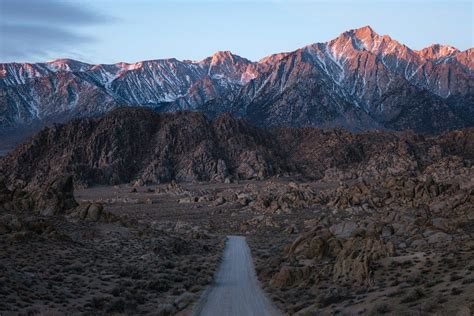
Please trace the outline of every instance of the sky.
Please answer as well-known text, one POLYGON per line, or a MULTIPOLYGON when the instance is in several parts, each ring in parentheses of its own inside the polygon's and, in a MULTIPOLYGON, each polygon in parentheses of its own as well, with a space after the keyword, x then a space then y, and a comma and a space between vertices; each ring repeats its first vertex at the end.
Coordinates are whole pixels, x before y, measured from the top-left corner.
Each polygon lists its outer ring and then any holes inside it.
POLYGON ((329 41, 347 30, 369 25, 379 34, 386 34, 414 49, 421 49, 434 43, 448 44, 463 50, 474 47, 474 0, 465 1, 447 0, 349 1, 293 0, 69 0, 0 0, 0 62, 39 62, 62 58, 70 58, 92 63, 132 62, 173 57, 182 60, 201 60, 219 50, 226 50, 255 61, 274 53, 294 50, 312 43, 329 41))

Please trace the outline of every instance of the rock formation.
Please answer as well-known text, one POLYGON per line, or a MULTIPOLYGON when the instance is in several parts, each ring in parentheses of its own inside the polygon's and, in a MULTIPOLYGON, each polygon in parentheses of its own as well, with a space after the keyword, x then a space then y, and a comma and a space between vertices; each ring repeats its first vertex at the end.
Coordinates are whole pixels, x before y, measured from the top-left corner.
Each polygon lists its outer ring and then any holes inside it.
POLYGON ((148 109, 138 108, 124 108, 113 111, 103 117, 75 120, 69 123, 46 128, 0 161, 0 169, 8 181, 30 186, 38 184, 46 185, 65 174, 72 174, 76 185, 132 183, 139 185, 173 181, 212 181, 221 182, 242 179, 261 179, 289 174, 330 181, 383 176, 408 176, 421 172, 427 168, 439 170, 446 164, 459 164, 468 166, 474 160, 474 129, 454 131, 437 136, 426 136, 408 132, 385 132, 377 131, 355 134, 342 129, 290 128, 266 130, 254 127, 245 121, 226 115, 211 120, 199 113, 158 114, 148 109))

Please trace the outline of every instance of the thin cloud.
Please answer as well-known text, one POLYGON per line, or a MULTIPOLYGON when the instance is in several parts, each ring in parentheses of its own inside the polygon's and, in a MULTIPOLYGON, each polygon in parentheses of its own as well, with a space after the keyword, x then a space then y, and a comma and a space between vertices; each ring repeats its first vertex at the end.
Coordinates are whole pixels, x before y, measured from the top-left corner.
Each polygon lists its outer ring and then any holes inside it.
POLYGON ((0 61, 16 61, 39 60, 54 55, 59 56, 67 54, 81 44, 89 43, 94 41, 94 37, 83 34, 79 31, 81 27, 112 22, 116 19, 82 7, 76 3, 57 0, 0 0, 0 61))
POLYGON ((37 22, 42 23, 65 23, 69 25, 100 23, 113 19, 110 17, 91 10, 86 9, 77 4, 77 3, 54 0, 0 0, 2 13, 7 20, 17 20, 21 22, 26 21, 33 23, 37 22))

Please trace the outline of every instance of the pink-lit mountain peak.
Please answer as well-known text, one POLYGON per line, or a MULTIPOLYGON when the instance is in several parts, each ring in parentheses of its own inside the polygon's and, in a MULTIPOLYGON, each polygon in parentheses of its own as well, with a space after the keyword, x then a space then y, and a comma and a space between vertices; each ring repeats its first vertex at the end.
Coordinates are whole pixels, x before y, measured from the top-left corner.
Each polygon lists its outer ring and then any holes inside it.
POLYGON ((215 52, 212 56, 212 58, 219 59, 230 59, 239 58, 241 57, 234 54, 230 51, 226 50, 228 51, 219 51, 215 52))
MULTIPOLYGON (((364 50, 376 54, 387 54, 394 53, 398 55, 404 55, 411 50, 406 46, 393 39, 387 35, 380 35, 373 30, 370 26, 365 26, 360 28, 347 31, 343 33, 337 38, 330 42, 351 42, 351 47, 356 50, 362 51, 364 50)), ((344 44, 344 48, 347 48, 348 44, 344 44)))
POLYGON ((423 60, 439 60, 444 58, 453 56, 461 52, 456 48, 449 45, 434 44, 421 50, 413 50, 398 41, 393 39, 388 35, 380 35, 367 25, 360 28, 350 30, 343 33, 337 38, 330 42, 335 50, 346 49, 349 47, 355 50, 362 51, 364 50, 379 55, 395 55, 402 58, 420 58, 423 60), (350 41, 351 45, 347 45, 350 41))
POLYGON ((249 64, 253 63, 249 60, 238 55, 234 54, 230 51, 217 51, 211 56, 207 59, 204 60, 206 60, 210 59, 210 61, 211 65, 222 64, 230 63, 233 64, 249 64))
POLYGON ((368 25, 367 25, 356 29, 354 29, 347 32, 351 33, 355 34, 358 38, 362 39, 367 38, 373 38, 376 36, 380 36, 368 25))
POLYGON ((452 56, 460 52, 458 49, 452 46, 448 45, 447 45, 434 44, 430 46, 423 49, 417 52, 420 54, 420 55, 427 59, 432 59, 434 60, 452 56))
MULTIPOLYGON (((0 117, 0 123, 7 127, 59 117, 72 109, 77 116, 98 115, 118 105, 144 105, 168 111, 189 110, 201 110, 217 113, 233 110, 253 117, 253 111, 261 113, 261 105, 267 106, 268 116, 257 117, 270 125, 295 124, 325 124, 334 119, 334 113, 351 105, 354 111, 364 111, 381 120, 374 125, 393 119, 395 114, 408 104, 413 104, 423 111, 436 108, 439 99, 468 100, 461 104, 471 105, 466 96, 472 95, 473 49, 460 52, 451 46, 433 45, 420 51, 413 50, 386 35, 379 35, 369 26, 346 31, 332 41, 313 44, 291 52, 274 54, 254 62, 227 51, 219 51, 200 61, 161 59, 132 63, 100 64, 94 65, 66 59, 34 64, 0 63, 0 95, 7 96, 0 99, 0 105, 9 110, 0 117), (293 117, 287 113, 316 113, 323 110, 330 114, 326 119, 324 115, 311 116, 304 114, 293 117), (410 96, 404 99, 390 97, 398 95, 400 89, 410 92, 410 96), (295 104, 303 106, 301 111, 292 110, 295 104), (424 97, 425 102, 419 102, 419 97, 424 97)), ((428 126, 425 130, 437 130, 428 126)), ((464 126, 460 122, 453 125, 464 126)))
POLYGON ((60 59, 53 60, 45 63, 44 64, 45 66, 51 70, 58 71, 83 71, 88 70, 91 66, 91 65, 76 60, 64 58, 60 59))

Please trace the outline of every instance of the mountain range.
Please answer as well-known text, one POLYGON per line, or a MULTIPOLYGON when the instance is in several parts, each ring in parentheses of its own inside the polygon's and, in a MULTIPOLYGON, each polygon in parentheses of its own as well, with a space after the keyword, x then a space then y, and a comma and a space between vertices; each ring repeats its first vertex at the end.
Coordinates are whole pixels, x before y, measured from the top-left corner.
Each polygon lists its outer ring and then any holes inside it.
POLYGON ((372 129, 414 130, 423 134, 474 126, 474 47, 461 52, 453 47, 436 44, 421 50, 413 50, 386 35, 378 35, 370 26, 347 31, 329 42, 312 44, 292 52, 275 54, 254 62, 226 51, 221 51, 201 61, 180 61, 176 59, 151 60, 134 63, 101 64, 93 65, 65 58, 43 63, 0 63, 0 130, 18 130, 26 127, 68 120, 75 117, 96 116, 121 106, 138 106, 149 107, 160 112, 193 111, 202 112, 211 118, 226 113, 243 118, 258 126, 273 127, 287 126, 292 127, 344 127, 354 131, 372 129))

